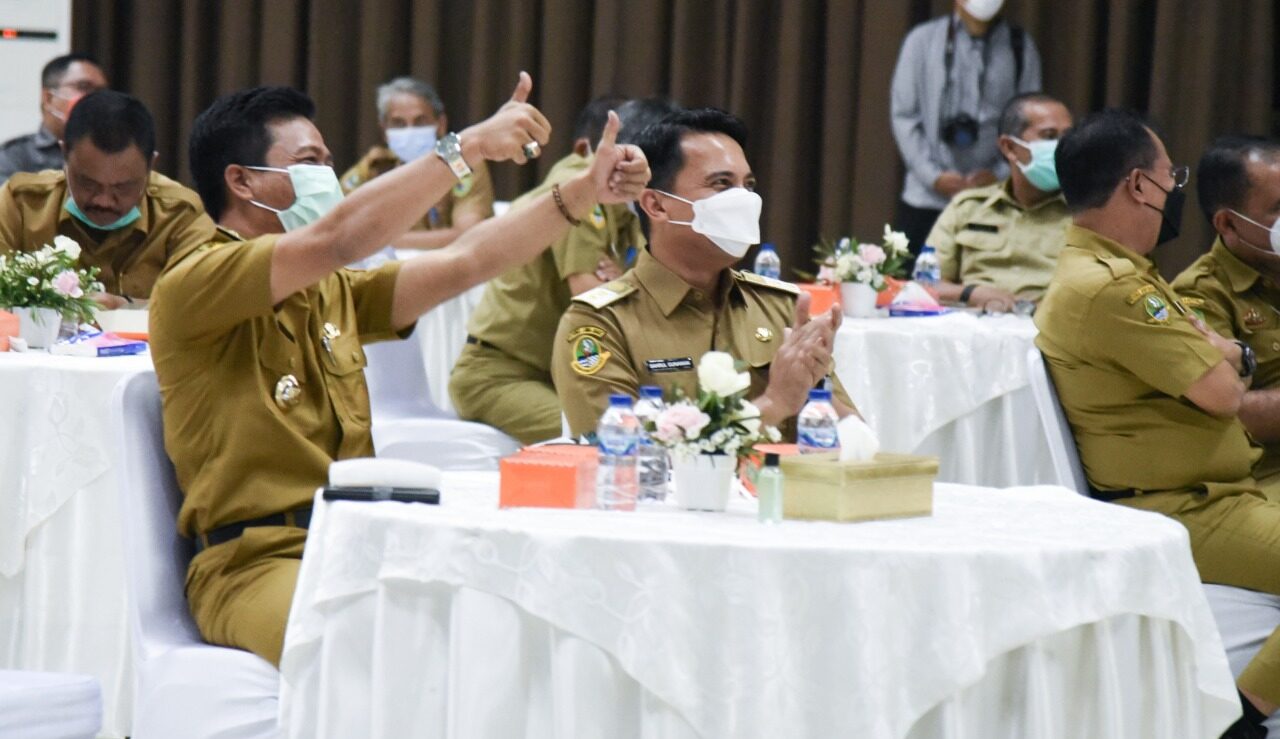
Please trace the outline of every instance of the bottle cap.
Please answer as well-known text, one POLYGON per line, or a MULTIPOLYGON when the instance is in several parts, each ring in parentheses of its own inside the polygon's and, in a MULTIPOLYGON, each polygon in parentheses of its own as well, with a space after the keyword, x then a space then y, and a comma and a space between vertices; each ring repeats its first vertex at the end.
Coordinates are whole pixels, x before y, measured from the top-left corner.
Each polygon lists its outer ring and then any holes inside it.
POLYGON ((644 385, 639 388, 640 392, 640 397, 646 398, 663 399, 663 392, 660 387, 652 385, 644 385))
POLYGON ((780 455, 776 453, 766 453, 764 462, 765 466, 779 466, 780 455))
POLYGON ((770 242, 766 242, 761 244, 760 250, 763 251, 767 250, 770 251, 776 251, 775 246, 770 242))
POLYGON ((809 391, 809 401, 830 401, 832 398, 832 394, 830 390, 814 388, 809 391))
POLYGON ((921 253, 932 253, 936 252, 935 246, 930 245, 926 244, 922 246, 921 253))
POLYGON ((625 394, 611 394, 609 397, 609 406, 624 406, 628 408, 632 406, 632 398, 625 394))

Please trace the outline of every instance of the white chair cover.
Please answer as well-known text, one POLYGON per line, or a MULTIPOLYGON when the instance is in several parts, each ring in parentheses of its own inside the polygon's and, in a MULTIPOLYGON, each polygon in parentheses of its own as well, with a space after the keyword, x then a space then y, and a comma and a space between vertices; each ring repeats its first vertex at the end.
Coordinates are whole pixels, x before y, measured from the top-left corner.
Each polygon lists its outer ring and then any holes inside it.
POLYGON ((154 374, 149 372, 123 379, 114 391, 113 408, 120 463, 119 485, 137 686, 132 736, 136 739, 168 739, 172 737, 247 739, 278 736, 279 673, 273 666, 250 652, 204 644, 190 615, 184 592, 186 570, 194 550, 191 542, 177 534, 176 522, 181 496, 170 461, 164 451, 160 396, 154 374))
POLYGON ((101 689, 98 681, 91 676, 59 673, 0 670, 0 736, 12 739, 93 739, 102 725, 101 689))
POLYGON ((407 341, 390 341, 365 346, 367 365, 365 372, 373 417, 373 440, 377 456, 427 463, 448 470, 495 470, 499 459, 519 450, 519 442, 494 428, 483 424, 458 420, 455 416, 440 409, 431 399, 430 385, 418 344, 407 341))

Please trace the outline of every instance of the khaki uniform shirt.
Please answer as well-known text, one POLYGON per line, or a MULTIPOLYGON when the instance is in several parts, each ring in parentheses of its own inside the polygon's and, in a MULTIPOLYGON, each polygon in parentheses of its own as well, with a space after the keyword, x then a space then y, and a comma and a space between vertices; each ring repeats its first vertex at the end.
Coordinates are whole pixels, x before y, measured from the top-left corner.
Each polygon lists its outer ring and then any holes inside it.
MULTIPOLYGON (((625 269, 629 253, 641 253, 646 244, 638 218, 623 203, 598 207, 533 261, 509 270, 489 283, 481 301, 469 320, 467 333, 542 371, 550 371, 553 339, 561 316, 569 306, 571 295, 567 282, 569 276, 580 273, 594 273, 601 258, 607 256, 625 269)), ((571 154, 554 165, 541 185, 515 201, 512 207, 518 208, 589 168, 591 159, 571 154)))
POLYGON ((41 124, 37 132, 10 139, 0 146, 0 184, 17 172, 37 172, 48 169, 61 169, 64 163, 61 147, 57 138, 41 124))
MULTIPOLYGON (((560 323, 554 342, 552 376, 573 436, 593 432, 612 392, 637 396, 640 385, 659 385, 668 400, 674 399, 676 388, 695 398, 698 390, 696 364, 707 351, 724 351, 746 364, 752 382, 747 398, 759 397, 767 387, 770 364, 795 316, 796 286, 750 273, 727 270, 721 281, 718 306, 713 297, 689 285, 646 251, 641 252, 636 266, 619 279, 575 297, 560 323)), ((837 382, 836 394, 843 403, 853 405, 837 382)), ((779 429, 792 436, 794 428, 779 429)))
POLYGON ((1049 198, 1028 209, 1019 204, 1012 195, 1010 179, 999 183, 958 193, 941 213, 926 241, 936 249, 943 279, 959 284, 989 285, 1031 300, 1040 300, 1047 288, 1062 246, 1064 229, 1071 222, 1061 194, 1049 198))
MULTIPOLYGON (((417 230, 434 230, 451 228, 456 217, 464 213, 473 213, 482 219, 493 217, 494 189, 487 165, 482 161, 472 167, 472 177, 466 182, 458 182, 442 200, 435 204, 412 229, 417 230)), ((401 160, 388 148, 376 145, 355 165, 342 175, 340 183, 346 193, 402 164, 401 160)))
POLYGON ((401 263, 394 262, 367 272, 340 270, 273 307, 270 292, 270 260, 278 234, 242 241, 233 233, 219 230, 216 240, 171 263, 157 284, 150 310, 150 346, 163 401, 165 442, 185 498, 177 521, 180 532, 189 537, 222 526, 308 506, 334 460, 373 455, 369 401, 363 371, 366 361, 361 344, 397 337, 391 322, 395 280, 401 263))
POLYGON ((216 229, 195 192, 154 171, 150 173, 145 193, 138 205, 140 218, 122 229, 111 231, 89 228, 65 209, 68 193, 64 170, 48 170, 37 173, 17 173, 0 190, 0 253, 11 251, 35 251, 52 242, 55 235, 63 235, 73 239, 81 246, 80 265, 100 268, 99 278, 108 293, 142 299, 149 298, 154 284, 170 258, 209 242, 215 237, 216 229))
MULTIPOLYGON (((1173 283, 1173 288, 1189 307, 1201 314, 1207 324, 1221 335, 1244 341, 1254 350, 1258 362, 1252 385, 1253 390, 1280 387, 1280 292, 1276 283, 1242 261, 1228 250, 1219 237, 1208 253, 1204 254, 1178 276, 1173 283)), ((1264 454, 1254 469, 1254 478, 1261 479, 1280 473, 1280 442, 1264 445, 1264 454)))
POLYGON ((1090 483, 1100 490, 1195 491, 1255 488, 1249 473, 1260 453, 1237 418, 1214 418, 1183 397, 1187 389, 1224 358, 1189 322, 1187 309, 1150 260, 1087 229, 1069 225, 1057 272, 1034 318, 1039 331, 1036 343, 1044 354, 1071 427, 1090 483))

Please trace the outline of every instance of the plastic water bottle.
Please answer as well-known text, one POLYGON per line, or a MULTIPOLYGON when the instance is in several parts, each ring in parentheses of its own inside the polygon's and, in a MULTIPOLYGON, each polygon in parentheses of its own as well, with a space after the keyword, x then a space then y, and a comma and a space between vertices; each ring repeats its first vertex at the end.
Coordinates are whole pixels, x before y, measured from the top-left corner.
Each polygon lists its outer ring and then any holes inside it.
POLYGON ((599 459, 597 479, 597 507, 608 510, 634 510, 637 493, 637 456, 641 432, 638 419, 633 411, 631 398, 624 394, 613 394, 597 428, 599 459))
POLYGON ((665 500, 667 492, 668 472, 668 456, 665 448, 651 440, 645 430, 650 422, 655 422, 659 414, 666 408, 661 388, 650 385, 640 386, 640 397, 635 406, 634 411, 639 421, 642 433, 638 454, 638 487, 640 500, 665 500))
POLYGON ((758 275, 775 279, 781 279, 781 264, 779 256, 771 243, 763 243, 760 248, 754 263, 753 270, 758 275))
POLYGON ((814 389, 809 392, 809 400, 799 413, 797 428, 797 442, 800 453, 812 453, 836 450, 839 446, 837 430, 838 417, 831 403, 832 395, 830 390, 814 389))
POLYGON ((936 292, 936 287, 941 278, 940 267, 935 248, 925 244, 916 259, 912 277, 913 281, 932 292, 936 292))

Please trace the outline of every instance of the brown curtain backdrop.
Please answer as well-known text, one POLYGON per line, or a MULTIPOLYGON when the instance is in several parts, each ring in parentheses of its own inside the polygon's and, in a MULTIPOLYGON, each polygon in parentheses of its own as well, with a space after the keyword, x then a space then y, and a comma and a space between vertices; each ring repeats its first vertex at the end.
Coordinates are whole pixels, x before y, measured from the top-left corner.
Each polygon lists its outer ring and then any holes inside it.
MULTIPOLYGON (((764 237, 778 244, 786 265, 808 267, 808 247, 819 235, 876 239, 893 214, 903 171, 889 127, 889 85, 901 41, 911 26, 952 8, 948 0, 280 0, 74 0, 73 47, 100 57, 116 87, 139 96, 154 112, 160 131, 160 169, 187 181, 185 142, 195 115, 219 94, 254 84, 290 84, 310 92, 319 106, 318 123, 342 170, 379 139, 373 98, 378 83, 406 73, 435 83, 448 106, 451 128, 459 129, 484 117, 509 96, 519 70, 528 70, 536 80, 533 98, 557 128, 547 154, 534 166, 496 165, 493 170, 499 197, 508 199, 531 187, 568 148, 576 111, 591 98, 609 91, 631 96, 666 95, 683 104, 721 106, 743 117, 752 132, 748 154, 765 195, 764 237)), ((1046 91, 1063 98, 1078 115, 1111 104, 1146 111, 1161 128, 1175 162, 1195 164, 1203 147, 1217 134, 1230 131, 1270 133, 1274 126, 1277 19, 1275 0, 1008 0, 1007 17, 1025 26, 1042 51, 1046 91)), ((1174 273, 1209 245, 1209 229, 1194 207, 1187 209, 1183 237, 1156 253, 1166 273, 1174 273)))

